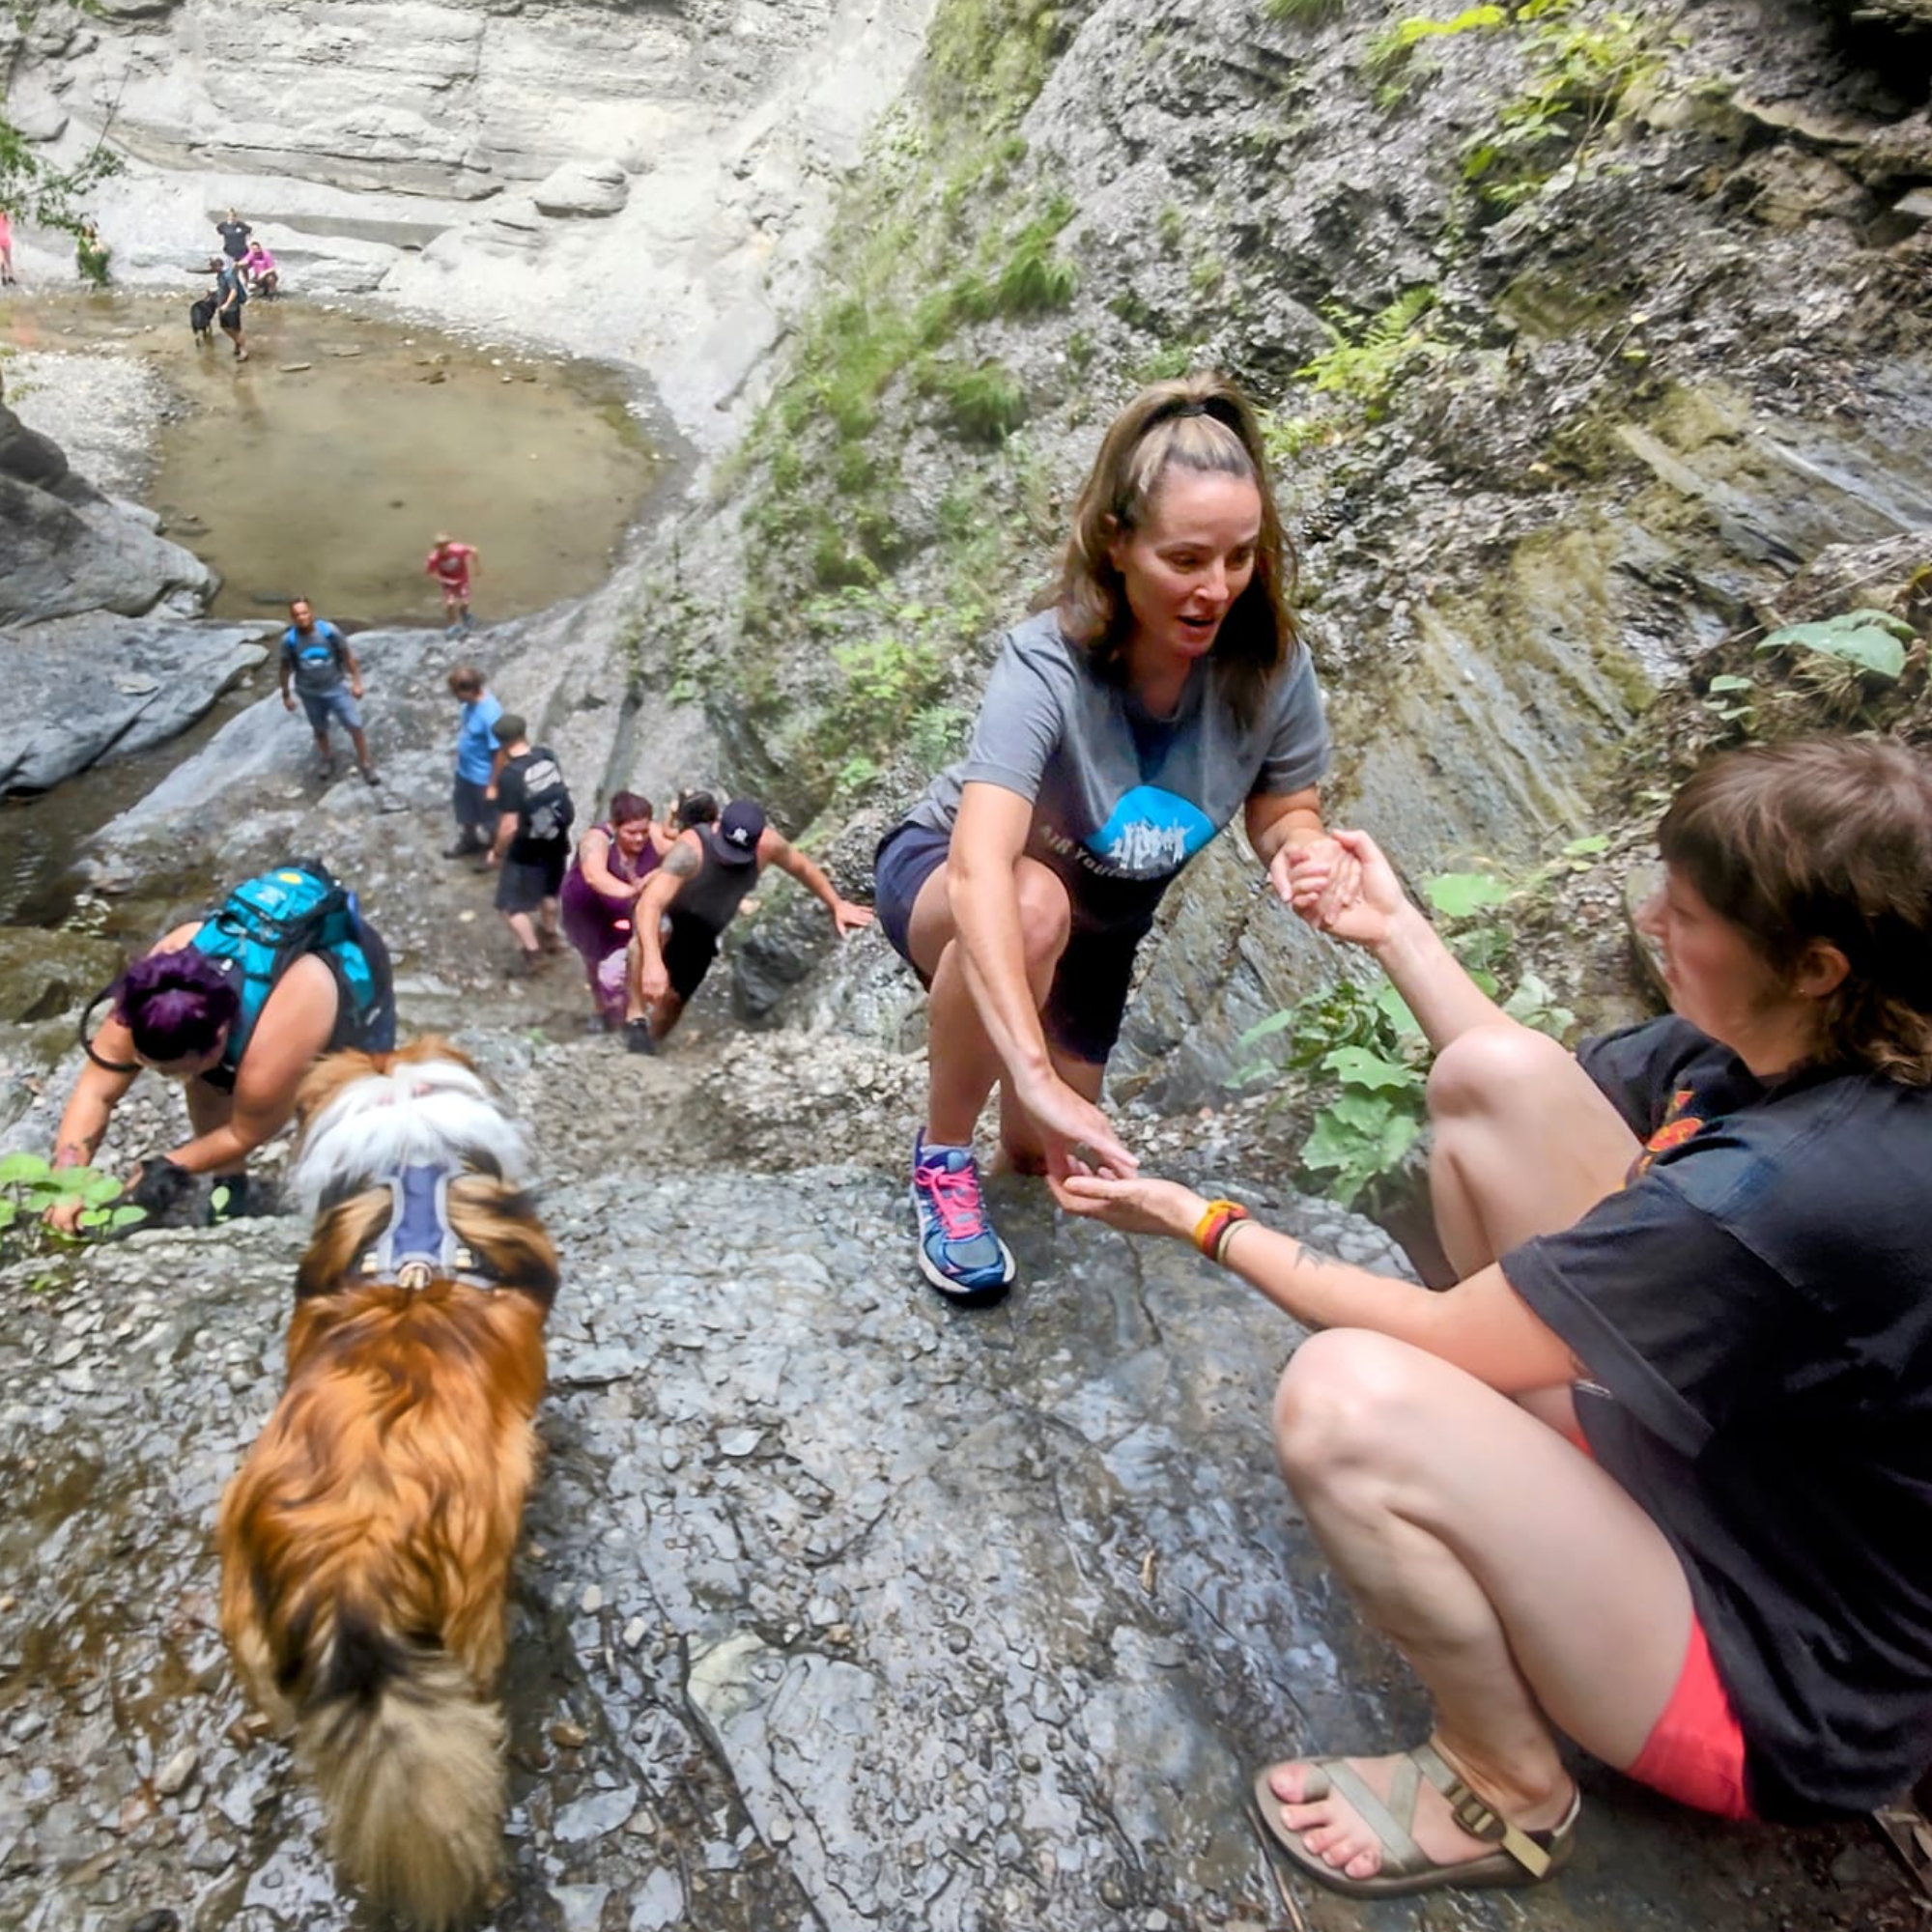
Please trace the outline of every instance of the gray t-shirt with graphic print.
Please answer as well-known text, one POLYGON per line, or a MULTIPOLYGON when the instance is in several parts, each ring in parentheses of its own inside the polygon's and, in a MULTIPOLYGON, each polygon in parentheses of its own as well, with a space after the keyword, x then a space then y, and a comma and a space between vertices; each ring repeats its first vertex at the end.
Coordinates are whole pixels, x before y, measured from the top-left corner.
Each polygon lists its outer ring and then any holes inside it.
POLYGON ((1174 715, 1156 719, 1126 691, 1096 679, 1085 651, 1065 639, 1051 609, 1012 628, 991 674, 966 759, 938 776, 908 814, 910 822, 950 834, 966 782, 986 782, 1019 794, 1035 807, 1027 849, 1067 881, 1077 928, 1089 931, 1144 931, 1169 883, 1251 796, 1291 794, 1317 781, 1328 765, 1330 745, 1313 665, 1303 648, 1270 688, 1257 722, 1244 731, 1218 692, 1223 673, 1210 658, 1195 665, 1174 715))

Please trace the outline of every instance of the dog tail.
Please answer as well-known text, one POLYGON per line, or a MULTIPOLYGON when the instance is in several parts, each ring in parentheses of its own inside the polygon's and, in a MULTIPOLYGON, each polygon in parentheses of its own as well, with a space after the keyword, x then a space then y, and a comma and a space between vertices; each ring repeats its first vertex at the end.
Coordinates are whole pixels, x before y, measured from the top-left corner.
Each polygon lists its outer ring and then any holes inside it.
POLYGON ((382 1906, 427 1932, 443 1932, 478 1911, 499 1871, 505 1794, 502 1717, 498 1706, 478 1696, 460 1662, 440 1647, 397 1636, 361 1612, 339 1608, 318 1647, 311 1690, 301 1701, 297 1722, 297 1749, 319 1788, 331 1851, 345 1872, 382 1906))

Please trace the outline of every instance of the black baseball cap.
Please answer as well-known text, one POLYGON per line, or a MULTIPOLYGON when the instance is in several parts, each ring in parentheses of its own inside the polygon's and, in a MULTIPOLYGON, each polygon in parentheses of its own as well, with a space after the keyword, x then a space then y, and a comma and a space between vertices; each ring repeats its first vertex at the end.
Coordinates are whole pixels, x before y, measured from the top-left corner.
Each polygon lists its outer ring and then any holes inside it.
POLYGON ((753 801, 740 799, 727 804, 719 817, 716 840, 719 856, 726 863, 734 865, 750 864, 755 861, 758 842, 766 827, 766 817, 762 808, 753 801))

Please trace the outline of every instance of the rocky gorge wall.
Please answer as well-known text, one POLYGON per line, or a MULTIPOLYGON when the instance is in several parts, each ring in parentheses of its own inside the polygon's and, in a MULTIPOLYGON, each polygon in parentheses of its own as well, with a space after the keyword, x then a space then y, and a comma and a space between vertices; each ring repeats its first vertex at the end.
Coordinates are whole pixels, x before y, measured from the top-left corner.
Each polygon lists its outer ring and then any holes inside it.
POLYGON ((309 0, 267 9, 239 0, 109 0, 84 14, 60 5, 37 8, 26 29, 0 22, 8 115, 53 158, 71 159, 104 139, 131 163, 97 199, 119 278, 178 284, 214 244, 211 222, 231 204, 265 233, 291 288, 311 295, 381 295, 439 318, 646 366, 688 435, 713 448, 728 438, 742 388, 775 340, 821 226, 833 185, 918 56, 928 0, 666 0, 666 4, 432 4, 432 0, 309 0))

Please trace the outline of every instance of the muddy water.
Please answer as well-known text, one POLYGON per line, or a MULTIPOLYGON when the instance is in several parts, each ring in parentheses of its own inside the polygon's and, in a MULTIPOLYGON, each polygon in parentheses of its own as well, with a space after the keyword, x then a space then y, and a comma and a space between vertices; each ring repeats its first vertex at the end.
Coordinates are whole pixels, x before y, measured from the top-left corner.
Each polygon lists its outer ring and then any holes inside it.
POLYGON ((483 554, 474 603, 479 623, 530 612, 596 586, 667 468, 633 382, 615 370, 466 342, 386 319, 288 299, 252 301, 245 312, 250 361, 237 364, 225 340, 201 348, 191 341, 183 301, 158 297, 70 297, 24 301, 0 312, 0 343, 33 351, 110 350, 143 359, 170 386, 179 407, 156 428, 149 502, 162 513, 164 531, 223 574, 213 615, 257 617, 304 593, 329 617, 366 623, 440 623, 441 601, 424 572, 425 553, 438 530, 449 530, 483 554))

